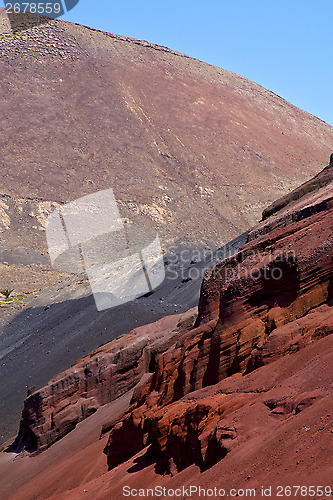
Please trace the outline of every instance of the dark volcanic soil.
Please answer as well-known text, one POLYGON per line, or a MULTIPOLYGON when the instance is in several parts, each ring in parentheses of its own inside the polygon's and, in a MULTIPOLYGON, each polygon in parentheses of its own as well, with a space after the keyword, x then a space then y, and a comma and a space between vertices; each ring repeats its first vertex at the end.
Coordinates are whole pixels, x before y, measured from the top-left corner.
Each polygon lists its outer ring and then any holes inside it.
POLYGON ((121 485, 141 486, 162 484, 171 487, 190 484, 224 487, 252 487, 303 484, 328 485, 333 472, 330 460, 332 453, 332 186, 322 184, 302 198, 298 193, 274 203, 264 215, 268 218, 250 231, 244 253, 237 253, 247 234, 233 241, 224 252, 237 258, 219 263, 218 270, 239 268, 243 274, 228 281, 208 271, 201 286, 203 271, 222 259, 221 252, 199 262, 194 259, 177 268, 177 278, 169 277, 150 295, 114 309, 97 312, 86 277, 64 276, 50 269, 45 240, 45 218, 62 203, 108 188, 114 189, 122 220, 156 228, 165 247, 182 238, 192 250, 209 244, 215 249, 253 226, 265 206, 315 175, 325 164, 333 144, 333 128, 250 81, 162 47, 56 20, 13 35, 2 8, 0 12, 0 40, 2 85, 1 114, 6 118, 0 137, 2 154, 0 200, 0 286, 15 289, 13 297, 24 299, 14 304, 0 304, 1 443, 17 432, 20 412, 28 387, 33 394, 25 400, 19 444, 46 450, 39 455, 0 453, 2 498, 55 498, 67 500, 78 498, 121 498, 121 485), (200 296, 199 315, 191 330, 174 329, 175 344, 164 347, 162 326, 151 325, 133 334, 134 344, 110 354, 107 345, 68 368, 95 348, 139 326, 169 316, 158 325, 178 320, 174 315, 197 305, 200 296), (277 284, 271 280, 252 283, 245 274, 253 268, 250 255, 254 248, 258 266, 265 267, 271 255, 295 251, 296 261, 283 260, 283 279, 277 284), (121 395, 112 403, 104 368, 121 395), (128 393, 124 385, 133 376, 141 378, 141 385, 128 393), (158 344, 140 346, 149 335, 156 336, 158 344), (52 382, 40 390, 54 374, 67 369, 52 382))
MULTIPOLYGON (((180 262, 173 256, 172 260, 175 264, 166 265, 167 276, 163 284, 148 297, 142 297, 134 301, 106 311, 98 312, 86 277, 78 278, 69 278, 17 304, 0 306, 1 315, 0 320, 0 372, 2 387, 0 406, 1 435, 0 443, 5 442, 16 433, 23 401, 29 387, 34 386, 38 388, 46 384, 53 376, 71 366, 75 361, 99 346, 139 326, 156 320, 166 315, 184 312, 198 304, 200 288, 204 270, 210 268, 225 255, 233 255, 246 239, 247 232, 222 248, 208 254, 204 261, 190 264, 192 255, 197 255, 197 249, 187 249, 184 254, 189 262, 180 262)), ((180 255, 183 248, 178 250, 178 260, 180 255)))

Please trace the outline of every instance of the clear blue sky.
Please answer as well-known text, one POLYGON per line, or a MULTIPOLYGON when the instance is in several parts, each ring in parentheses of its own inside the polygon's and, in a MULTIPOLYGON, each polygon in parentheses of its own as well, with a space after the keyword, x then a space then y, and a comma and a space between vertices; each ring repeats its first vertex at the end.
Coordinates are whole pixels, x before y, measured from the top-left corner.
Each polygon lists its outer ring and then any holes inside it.
POLYGON ((333 125, 332 89, 333 85, 333 0, 265 0, 214 0, 210 1, 182 0, 174 1, 152 0, 100 0, 94 1, 80 0, 79 4, 71 11, 61 18, 117 34, 146 40, 169 47, 175 50, 239 74, 252 80, 273 91, 294 104, 333 125))

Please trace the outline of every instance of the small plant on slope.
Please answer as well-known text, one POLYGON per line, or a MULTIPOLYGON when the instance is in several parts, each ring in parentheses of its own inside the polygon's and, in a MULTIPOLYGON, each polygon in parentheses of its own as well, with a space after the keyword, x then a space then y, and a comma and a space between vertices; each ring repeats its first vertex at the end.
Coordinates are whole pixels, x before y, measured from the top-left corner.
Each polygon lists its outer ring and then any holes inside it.
POLYGON ((2 289, 4 290, 0 290, 0 293, 5 296, 6 300, 8 300, 13 291, 13 288, 12 290, 6 289, 2 289))

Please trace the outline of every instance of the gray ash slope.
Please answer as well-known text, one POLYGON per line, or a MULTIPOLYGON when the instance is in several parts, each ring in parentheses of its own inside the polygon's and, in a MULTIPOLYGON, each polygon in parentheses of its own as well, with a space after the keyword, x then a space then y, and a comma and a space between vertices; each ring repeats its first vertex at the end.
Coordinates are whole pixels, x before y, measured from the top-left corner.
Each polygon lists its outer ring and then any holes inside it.
POLYGON ((198 253, 202 255, 204 251, 181 246, 166 257, 166 277, 163 283, 149 295, 140 298, 112 309, 98 312, 86 277, 69 277, 57 285, 53 285, 32 297, 20 308, 14 306, 5 310, 0 323, 0 374, 2 385, 0 408, 0 418, 1 426, 0 443, 4 443, 17 432, 23 402, 29 387, 39 388, 46 384, 52 377, 70 367, 74 362, 101 345, 137 327, 157 320, 165 316, 188 310, 198 304, 202 277, 205 270, 213 267, 215 263, 227 256, 232 256, 246 242, 247 231, 223 247, 211 252, 206 251, 206 257, 196 262, 198 253))

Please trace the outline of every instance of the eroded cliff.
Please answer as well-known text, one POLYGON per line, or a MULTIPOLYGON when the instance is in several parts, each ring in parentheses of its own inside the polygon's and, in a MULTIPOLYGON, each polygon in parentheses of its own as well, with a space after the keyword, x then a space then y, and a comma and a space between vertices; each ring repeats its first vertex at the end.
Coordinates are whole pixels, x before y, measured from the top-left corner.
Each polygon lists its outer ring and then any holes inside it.
MULTIPOLYGON (((250 232, 247 243, 238 254, 221 262, 204 276, 199 306, 199 314, 194 329, 179 338, 174 346, 159 357, 156 369, 150 380, 135 393, 127 414, 113 426, 105 451, 110 469, 130 457, 130 447, 123 446, 127 453, 119 452, 119 443, 128 443, 127 436, 136 442, 135 453, 149 445, 151 452, 161 464, 163 472, 179 471, 194 463, 204 469, 219 461, 228 451, 234 442, 235 430, 225 425, 225 417, 256 397, 256 392, 229 394, 215 390, 214 395, 191 398, 185 397, 205 387, 215 385, 237 374, 244 374, 284 356, 289 355, 332 333, 333 323, 332 301, 333 297, 333 244, 332 229, 333 185, 328 183, 316 190, 305 190, 292 207, 261 223, 250 232)), ((317 396, 294 396, 288 407, 290 412, 298 412, 317 396)), ((271 404, 272 408, 287 406, 279 401, 271 404)), ((332 164, 326 170, 332 179, 332 164)))
MULTIPOLYGON (((317 402, 330 398, 331 386, 328 361, 324 378, 319 357, 309 357, 313 377, 309 380, 293 371, 294 355, 318 342, 322 342, 333 332, 333 187, 330 181, 320 187, 308 190, 250 231, 247 242, 237 254, 222 261, 204 274, 198 311, 189 311, 186 315, 169 316, 156 323, 142 327, 102 347, 50 382, 47 386, 28 397, 25 402, 19 436, 11 450, 41 451, 71 431, 76 425, 107 403, 133 389, 130 404, 124 415, 115 420, 106 418, 101 429, 101 437, 110 433, 105 450, 109 469, 114 469, 144 450, 149 460, 154 462, 157 473, 174 475, 194 464, 203 472, 224 458, 236 447, 259 431, 251 424, 245 433, 236 423, 236 415, 251 411, 251 405, 260 405, 271 418, 284 419, 295 417, 317 402), (267 368, 277 362, 277 373, 267 368)), ((333 181, 331 164, 325 171, 333 181)))

